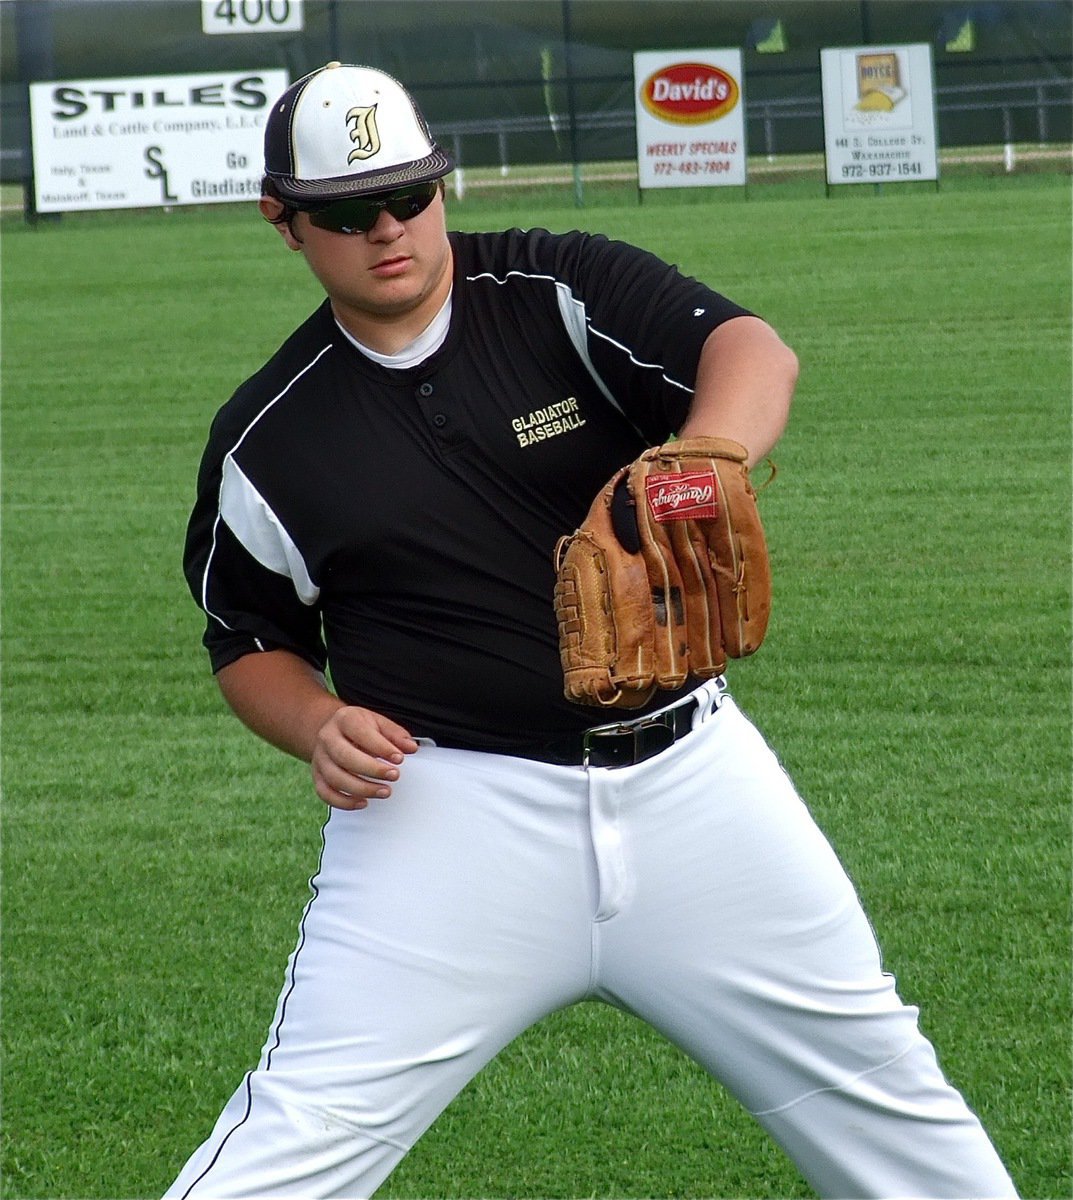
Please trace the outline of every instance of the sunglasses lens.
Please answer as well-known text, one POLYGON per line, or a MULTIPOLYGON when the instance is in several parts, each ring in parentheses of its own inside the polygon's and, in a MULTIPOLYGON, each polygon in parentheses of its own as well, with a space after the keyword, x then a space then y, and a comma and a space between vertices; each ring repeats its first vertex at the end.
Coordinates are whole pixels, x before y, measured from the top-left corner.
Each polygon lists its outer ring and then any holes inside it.
POLYGON ((315 226, 332 232, 349 233, 369 232, 375 224, 381 212, 385 210, 396 220, 405 221, 415 217, 428 208, 435 196, 438 186, 436 180, 419 186, 373 196, 352 198, 338 201, 321 209, 308 212, 310 222, 315 226))
POLYGON ((338 201, 322 209, 309 212, 309 221, 316 227, 335 232, 347 232, 366 231, 374 225, 382 207, 365 199, 355 198, 338 201))

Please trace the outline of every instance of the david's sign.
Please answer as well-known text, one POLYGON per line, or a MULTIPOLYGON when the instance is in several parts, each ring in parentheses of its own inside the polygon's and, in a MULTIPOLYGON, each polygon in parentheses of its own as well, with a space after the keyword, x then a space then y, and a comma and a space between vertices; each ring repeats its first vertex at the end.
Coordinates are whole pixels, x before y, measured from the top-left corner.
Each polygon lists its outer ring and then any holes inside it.
POLYGON ((746 180, 746 156, 742 83, 742 61, 740 49, 718 50, 646 51, 634 54, 635 99, 639 188, 744 184, 746 180))

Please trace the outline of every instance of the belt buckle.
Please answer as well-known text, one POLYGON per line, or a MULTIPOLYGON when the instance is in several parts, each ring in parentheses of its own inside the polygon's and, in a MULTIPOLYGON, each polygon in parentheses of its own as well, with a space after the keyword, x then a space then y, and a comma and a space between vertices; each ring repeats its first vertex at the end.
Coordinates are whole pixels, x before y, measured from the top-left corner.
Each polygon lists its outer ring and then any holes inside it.
POLYGON ((633 761, 628 765, 633 765, 638 761, 638 733, 646 729, 662 727, 671 732, 672 736, 668 746, 674 742, 673 726, 669 721, 668 711, 644 717, 632 722, 615 722, 591 728, 584 731, 582 741, 582 766, 587 768, 590 764, 590 756, 593 750, 592 741, 598 737, 612 735, 617 736, 629 734, 633 740, 633 761))

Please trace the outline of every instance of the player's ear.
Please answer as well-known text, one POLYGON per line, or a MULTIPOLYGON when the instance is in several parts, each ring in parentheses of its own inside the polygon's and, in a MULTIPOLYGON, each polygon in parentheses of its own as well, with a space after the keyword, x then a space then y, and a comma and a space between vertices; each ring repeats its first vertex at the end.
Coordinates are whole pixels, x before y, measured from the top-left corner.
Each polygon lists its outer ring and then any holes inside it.
POLYGON ((293 250, 300 250, 302 242, 295 234, 292 227, 293 212, 288 212, 287 207, 275 197, 262 195, 259 201, 259 209, 263 218, 275 227, 289 248, 293 250))

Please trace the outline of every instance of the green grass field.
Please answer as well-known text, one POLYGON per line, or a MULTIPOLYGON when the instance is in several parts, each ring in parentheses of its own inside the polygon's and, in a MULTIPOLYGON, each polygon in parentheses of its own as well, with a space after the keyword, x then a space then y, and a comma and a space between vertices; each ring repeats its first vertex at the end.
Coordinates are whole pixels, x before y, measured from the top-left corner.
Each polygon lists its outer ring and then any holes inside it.
MULTIPOLYGON (((917 1004, 946 1070, 984 1119, 1024 1197, 1070 1197, 1070 190, 1068 176, 956 180, 940 190, 821 192, 786 184, 740 196, 595 194, 583 211, 563 199, 470 196, 452 212, 456 227, 587 226, 644 244, 768 317, 801 356, 803 372, 791 425, 776 453, 778 478, 761 496, 777 587, 772 625, 762 652, 731 669, 732 689, 775 746, 857 883, 905 999, 917 1004)), ((3 1161, 3 1197, 151 1197, 161 1194, 259 1054, 316 857, 322 812, 303 767, 262 746, 223 710, 199 645, 201 622, 180 575, 181 544, 200 449, 213 411, 319 299, 313 280, 246 205, 214 210, 111 214, 3 226, 3 1161)), ((635 1020, 589 1004, 551 1017, 514 1044, 458 1098, 383 1189, 385 1197, 808 1197, 790 1163, 697 1067, 635 1020)))

